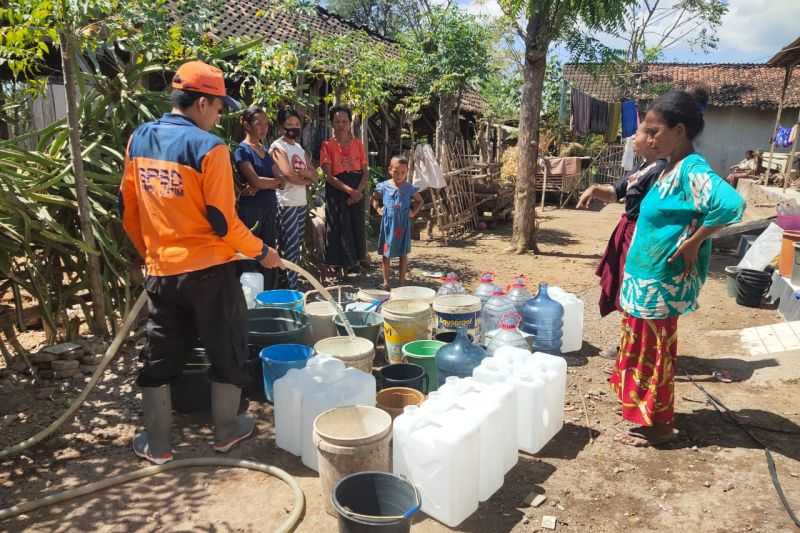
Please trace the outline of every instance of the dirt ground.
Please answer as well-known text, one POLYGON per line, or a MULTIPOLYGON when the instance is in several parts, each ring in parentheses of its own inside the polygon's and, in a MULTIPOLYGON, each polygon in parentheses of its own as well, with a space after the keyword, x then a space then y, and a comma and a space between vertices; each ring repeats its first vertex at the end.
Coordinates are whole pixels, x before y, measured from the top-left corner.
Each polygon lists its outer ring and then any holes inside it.
MULTIPOLYGON (((507 475, 503 488, 457 529, 469 532, 540 532, 543 515, 557 516, 557 531, 594 532, 644 531, 773 532, 794 530, 770 482, 763 450, 708 405, 703 394, 684 376, 676 384, 677 425, 682 437, 667 449, 636 449, 615 443, 614 436, 625 428, 605 381, 611 362, 598 354, 617 340, 618 315, 600 320, 596 304, 598 292, 594 269, 621 208, 612 205, 599 212, 545 209, 540 234, 541 256, 506 254, 510 229, 501 228, 445 246, 440 242, 415 242, 411 260, 415 282, 428 282, 423 271, 455 271, 473 288, 481 271, 493 270, 503 284, 522 272, 533 282, 543 280, 579 294, 586 301, 585 340, 581 353, 570 355, 565 428, 536 456, 521 455, 518 465, 507 475), (537 494, 547 495, 545 503, 535 509, 530 503, 537 494)), ((0 528, 11 531, 270 531, 290 509, 290 493, 280 481, 254 472, 194 469, 142 480, 1 523, 0 528)), ((775 311, 742 308, 726 295, 723 267, 734 262, 733 257, 714 255, 713 273, 702 293, 701 310, 680 320, 679 374, 688 374, 748 423, 780 429, 790 433, 753 431, 773 448, 782 486, 790 502, 800 511, 800 405, 796 382, 758 379, 762 363, 751 363, 729 331, 780 321, 775 311), (710 375, 715 369, 728 369, 739 382, 718 384, 710 375)), ((80 412, 57 436, 13 459, 0 463, 0 508, 145 466, 130 453, 129 442, 140 421, 140 397, 133 383, 136 367, 135 346, 117 360, 80 412)), ((0 448, 17 442, 53 421, 84 385, 83 379, 62 384, 48 396, 19 377, 6 374, 0 381, 0 448)), ((297 532, 336 531, 336 521, 323 511, 323 498, 316 475, 296 458, 275 447, 270 406, 250 405, 258 420, 258 435, 230 454, 275 465, 296 476, 307 497, 304 517, 297 532)), ((184 416, 176 418, 173 440, 180 458, 211 456, 209 421, 184 416)), ((412 530, 420 532, 449 531, 444 526, 420 513, 412 530)), ((375 272, 361 280, 362 287, 378 285, 377 261, 373 254, 375 272)), ((41 340, 35 332, 22 337, 30 348, 41 340)))

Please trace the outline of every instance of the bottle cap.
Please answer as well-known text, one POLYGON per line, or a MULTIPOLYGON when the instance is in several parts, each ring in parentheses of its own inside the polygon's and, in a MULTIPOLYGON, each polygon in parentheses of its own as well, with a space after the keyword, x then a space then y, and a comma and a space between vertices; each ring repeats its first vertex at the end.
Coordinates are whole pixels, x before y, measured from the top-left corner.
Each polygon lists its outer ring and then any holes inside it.
POLYGON ((480 277, 480 281, 484 283, 491 283, 495 278, 494 274, 490 272, 483 272, 480 277))
POLYGON ((499 322, 500 328, 507 331, 516 330, 521 320, 520 314, 516 313, 505 313, 501 318, 499 322))

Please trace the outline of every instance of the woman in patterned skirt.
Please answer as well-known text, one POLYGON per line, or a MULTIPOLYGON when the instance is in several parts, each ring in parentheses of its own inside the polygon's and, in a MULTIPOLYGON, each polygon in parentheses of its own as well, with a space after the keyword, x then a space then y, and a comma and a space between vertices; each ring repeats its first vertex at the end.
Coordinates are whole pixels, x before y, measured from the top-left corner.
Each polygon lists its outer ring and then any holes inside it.
POLYGON ((658 98, 646 115, 643 127, 649 143, 659 158, 668 158, 669 162, 642 202, 633 240, 627 255, 620 299, 623 315, 620 348, 613 375, 609 380, 621 403, 623 417, 637 426, 617 437, 621 443, 636 446, 654 446, 664 444, 675 438, 674 423, 674 378, 676 369, 678 317, 697 309, 699 292, 708 274, 711 251, 710 237, 724 226, 741 220, 745 202, 727 182, 714 172, 706 160, 694 151, 693 142, 704 127, 703 111, 708 101, 707 93, 700 89, 691 92, 671 91, 658 98))
MULTIPOLYGON (((317 176, 313 166, 309 162, 305 151, 299 142, 301 131, 301 119, 295 111, 282 110, 277 117, 283 129, 284 134, 270 145, 270 154, 286 180, 286 185, 277 191, 278 203, 279 249, 281 257, 295 263, 299 262, 301 255, 301 245, 304 241, 307 204, 306 188, 317 180, 317 176)), ((298 289, 298 280, 296 272, 287 272, 288 288, 294 290, 298 289)))

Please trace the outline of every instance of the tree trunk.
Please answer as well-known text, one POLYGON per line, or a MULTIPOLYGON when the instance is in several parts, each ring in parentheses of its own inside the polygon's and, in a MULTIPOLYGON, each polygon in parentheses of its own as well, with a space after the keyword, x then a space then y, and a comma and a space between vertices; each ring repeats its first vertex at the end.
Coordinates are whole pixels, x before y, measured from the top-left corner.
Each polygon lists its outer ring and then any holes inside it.
POLYGON ((436 151, 439 162, 445 172, 452 170, 451 166, 450 155, 454 152, 455 146, 454 147, 458 129, 458 122, 456 113, 457 105, 457 99, 456 95, 443 94, 439 95, 438 116, 436 132, 436 151))
POLYGON ((546 54, 549 43, 539 41, 535 29, 539 27, 538 21, 530 20, 528 28, 523 76, 524 83, 522 88, 518 143, 519 155, 517 179, 515 189, 512 243, 511 249, 519 254, 532 250, 538 254, 538 248, 536 243, 535 180, 538 158, 539 127, 542 102, 542 94, 546 65, 546 54))
POLYGON ((106 320, 105 298, 101 280, 101 268, 100 257, 92 229, 91 216, 91 207, 88 194, 88 183, 84 172, 80 137, 81 133, 78 110, 78 84, 75 49, 70 30, 60 33, 62 64, 65 85, 70 151, 75 180, 78 209, 82 238, 92 252, 87 252, 87 272, 93 312, 90 322, 91 332, 101 336, 108 336, 106 320))

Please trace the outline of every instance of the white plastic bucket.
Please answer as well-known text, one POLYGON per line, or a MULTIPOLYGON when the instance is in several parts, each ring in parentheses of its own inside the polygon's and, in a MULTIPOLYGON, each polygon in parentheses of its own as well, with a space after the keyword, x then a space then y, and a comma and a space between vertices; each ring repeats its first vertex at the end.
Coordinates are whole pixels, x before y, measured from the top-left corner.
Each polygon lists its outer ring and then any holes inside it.
POLYGON ((475 337, 477 333, 478 321, 481 308, 481 301, 479 297, 466 294, 453 294, 449 295, 438 296, 434 301, 433 306, 436 323, 435 328, 437 333, 450 331, 454 331, 460 328, 466 328, 468 333, 475 337))
POLYGON ((359 337, 339 336, 328 337, 315 343, 314 348, 315 352, 321 356, 330 356, 339 359, 344 362, 347 367, 351 367, 371 374, 374 357, 374 344, 367 339, 359 337))
MULTIPOLYGON (((392 418, 388 413, 374 406, 354 406, 338 407, 321 413, 314 421, 313 441, 318 453, 320 481, 323 495, 329 495, 338 481, 347 475, 364 471, 376 471, 389 472, 391 467, 392 418)), ((328 513, 334 514, 331 498, 327 497, 325 508, 328 513)))
POLYGON ((382 314, 384 318, 384 332, 386 351, 386 356, 390 363, 399 363, 403 361, 402 347, 407 343, 415 340, 430 339, 431 333, 430 329, 431 315, 431 309, 428 302, 403 299, 399 300, 391 300, 382 307, 382 314))
POLYGON ((313 344, 323 339, 330 337, 334 337, 338 335, 333 319, 336 314, 335 308, 330 302, 324 301, 306 303, 305 313, 309 316, 309 322, 311 326, 311 343, 313 344))
POLYGON ((387 300, 390 296, 390 292, 385 290, 377 289, 360 289, 356 295, 356 299, 361 302, 372 303, 376 300, 382 301, 387 300))
POLYGON ((407 286, 403 287, 399 287, 391 290, 390 295, 390 300, 411 300, 425 303, 431 306, 436 296, 436 291, 427 287, 413 286, 407 286))

